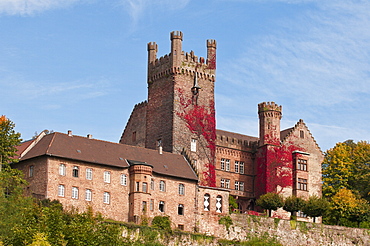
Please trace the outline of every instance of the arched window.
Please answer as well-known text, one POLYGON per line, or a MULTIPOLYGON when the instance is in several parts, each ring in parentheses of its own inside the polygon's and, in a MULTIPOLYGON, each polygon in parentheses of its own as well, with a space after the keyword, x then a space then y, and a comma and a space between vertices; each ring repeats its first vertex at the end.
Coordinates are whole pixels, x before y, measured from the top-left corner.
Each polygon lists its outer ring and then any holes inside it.
POLYGON ((160 201, 159 203, 159 207, 158 207, 160 212, 164 212, 165 208, 165 202, 164 201, 160 201))
POLYGON ((91 201, 92 199, 92 191, 90 189, 86 189, 85 194, 85 200, 87 201, 91 201))
POLYGON ((120 177, 121 185, 127 186, 127 175, 125 174, 121 174, 121 179, 120 177))
POLYGON ((86 171, 86 179, 88 180, 92 180, 92 168, 87 168, 86 171))
POLYGON ((166 190, 166 188, 165 181, 161 180, 159 184, 159 187, 160 191, 161 191, 165 192, 166 190))
POLYGON ((184 205, 183 204, 179 204, 178 207, 178 215, 184 215, 184 205))
POLYGON ((59 175, 65 176, 66 174, 66 168, 65 164, 60 164, 59 167, 59 175))
POLYGON ((63 197, 65 196, 65 186, 63 185, 59 185, 58 188, 58 196, 63 197))
POLYGON ((78 166, 74 166, 72 172, 72 176, 75 177, 79 177, 79 167, 78 166))
POLYGON ((222 213, 222 195, 221 197, 220 195, 216 197, 216 212, 221 213, 222 213))
POLYGON ((209 194, 205 194, 204 197, 204 211, 210 211, 210 196, 209 194))
POLYGON ((106 183, 110 183, 110 172, 109 171, 105 171, 104 174, 104 182, 106 183))
POLYGON ((185 188, 184 184, 179 184, 179 195, 185 195, 185 188))

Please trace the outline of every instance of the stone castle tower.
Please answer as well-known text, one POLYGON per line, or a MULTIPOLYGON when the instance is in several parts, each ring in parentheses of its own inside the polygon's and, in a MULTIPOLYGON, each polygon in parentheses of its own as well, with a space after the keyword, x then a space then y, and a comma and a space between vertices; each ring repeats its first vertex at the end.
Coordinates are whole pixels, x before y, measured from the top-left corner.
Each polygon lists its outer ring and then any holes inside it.
POLYGON ((216 40, 207 40, 207 59, 195 56, 193 51, 186 53, 182 50, 183 33, 179 31, 174 31, 170 33, 171 47, 170 53, 158 59, 157 55, 158 45, 154 42, 148 43, 148 74, 147 78, 148 88, 148 100, 135 106, 119 143, 134 145, 176 153, 184 154, 200 177, 200 184, 214 186, 215 141, 216 135, 214 101, 214 89, 216 65, 216 40))

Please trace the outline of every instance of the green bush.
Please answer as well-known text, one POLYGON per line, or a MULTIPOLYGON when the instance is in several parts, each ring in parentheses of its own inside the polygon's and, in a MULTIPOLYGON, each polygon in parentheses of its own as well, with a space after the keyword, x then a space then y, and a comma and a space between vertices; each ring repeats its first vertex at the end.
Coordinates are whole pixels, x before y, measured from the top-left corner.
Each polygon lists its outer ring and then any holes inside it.
POLYGON ((155 216, 152 221, 152 226, 155 228, 168 231, 171 231, 171 221, 169 216, 155 216))

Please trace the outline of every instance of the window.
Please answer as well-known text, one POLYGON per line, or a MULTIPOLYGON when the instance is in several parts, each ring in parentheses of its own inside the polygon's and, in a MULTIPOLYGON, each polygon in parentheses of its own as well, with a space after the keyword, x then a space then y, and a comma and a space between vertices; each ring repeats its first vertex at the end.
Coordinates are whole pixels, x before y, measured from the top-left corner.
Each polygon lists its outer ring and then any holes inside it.
POLYGON ((88 180, 92 180, 92 169, 91 168, 87 168, 86 171, 86 179, 88 180))
POLYGON ((85 200, 88 201, 92 201, 92 191, 90 189, 86 189, 85 194, 85 200))
POLYGON ((179 184, 179 195, 185 195, 185 188, 184 184, 179 184))
POLYGON ((59 167, 59 175, 65 176, 66 174, 66 168, 65 164, 60 164, 59 167))
POLYGON ((239 181, 235 181, 235 190, 239 190, 239 181))
POLYGON ((192 152, 196 152, 197 146, 196 148, 197 142, 197 140, 195 139, 191 139, 191 150, 192 152))
POLYGON ((183 204, 179 204, 178 207, 178 215, 184 215, 184 205, 183 204))
POLYGON ((144 201, 142 203, 142 210, 144 214, 147 210, 147 203, 148 202, 144 201))
POLYGON ((221 165, 220 166, 221 170, 225 170, 225 159, 223 158, 221 158, 221 165))
POLYGON ((136 191, 139 191, 140 186, 140 182, 136 182, 136 191))
POLYGON ((298 190, 302 190, 307 191, 307 179, 298 178, 297 188, 298 190))
POLYGON ((297 170, 307 171, 307 160, 302 159, 298 159, 297 164, 297 170))
POLYGON ((150 210, 153 211, 154 209, 154 199, 150 199, 150 210))
POLYGON ((302 130, 300 130, 300 138, 304 138, 304 131, 302 130))
POLYGON ((65 196, 65 186, 63 185, 59 185, 58 188, 58 196, 63 197, 65 196))
POLYGON ((121 185, 127 186, 127 175, 125 174, 121 174, 120 179, 121 185))
POLYGON ((147 183, 145 182, 143 182, 142 187, 142 192, 147 193, 147 183))
POLYGON ((164 212, 165 210, 165 202, 164 201, 160 201, 159 203, 159 207, 158 208, 160 212, 164 212))
POLYGON ((34 167, 32 164, 29 168, 29 177, 33 177, 34 173, 34 167))
POLYGON ((161 180, 159 184, 159 187, 160 191, 165 192, 166 191, 165 182, 166 181, 161 180))
POLYGON ((225 188, 225 179, 221 179, 221 180, 220 184, 221 188, 225 188))
POLYGON ((155 179, 151 179, 150 187, 152 191, 153 190, 154 190, 155 185, 154 180, 155 179))
POLYGON ((229 189, 230 187, 230 180, 229 179, 225 179, 225 188, 229 189))
POLYGON ((180 230, 184 230, 184 225, 182 224, 178 224, 178 229, 180 230))
POLYGON ((103 199, 103 203, 108 204, 110 204, 110 193, 108 192, 104 192, 103 199))
POLYGON ((239 172, 240 174, 244 174, 244 162, 240 162, 239 165, 239 172))
POLYGON ((104 174, 104 182, 106 183, 110 183, 110 172, 109 171, 105 171, 104 174))
POLYGON ((204 211, 210 211, 210 196, 209 194, 205 194, 204 197, 204 211))
POLYGON ((78 187, 72 187, 72 199, 78 199, 78 194, 79 192, 78 187))
POLYGON ((74 166, 72 172, 72 176, 75 177, 79 177, 79 167, 78 166, 74 166))
POLYGON ((239 173, 239 161, 235 161, 235 173, 239 173))
POLYGON ((226 167, 226 171, 230 171, 230 160, 228 159, 225 160, 226 167))
POLYGON ((222 195, 221 197, 220 195, 216 197, 216 212, 221 213, 222 213, 222 195))

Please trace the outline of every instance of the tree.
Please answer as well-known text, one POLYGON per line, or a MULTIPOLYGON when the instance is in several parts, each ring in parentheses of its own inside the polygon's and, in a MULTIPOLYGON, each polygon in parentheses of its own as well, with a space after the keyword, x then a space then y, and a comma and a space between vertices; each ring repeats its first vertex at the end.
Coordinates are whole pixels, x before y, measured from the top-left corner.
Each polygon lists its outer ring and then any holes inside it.
POLYGON ((315 218, 318 217, 323 216, 325 213, 329 208, 329 203, 326 199, 313 195, 315 196, 310 196, 308 200, 306 201, 304 207, 303 205, 302 211, 308 216, 313 218, 313 222, 315 223, 315 218))
POLYGON ((261 197, 256 200, 256 205, 262 207, 260 208, 267 209, 269 212, 269 217, 271 217, 271 214, 272 210, 276 210, 281 207, 283 207, 284 203, 282 196, 275 193, 266 193, 266 194, 259 196, 261 197))
POLYGON ((301 198, 294 196, 290 196, 285 199, 283 209, 291 213, 291 218, 295 217, 295 213, 298 211, 302 210, 305 205, 305 201, 301 198))
POLYGON ((14 131, 15 124, 4 116, 1 116, 0 119, 0 164, 8 164, 17 160, 15 158, 17 149, 15 148, 21 143, 20 134, 14 131))
POLYGON ((349 140, 342 143, 337 143, 335 147, 329 150, 325 154, 325 158, 322 165, 323 173, 323 194, 327 197, 332 197, 339 191, 344 188, 352 190, 355 193, 359 193, 364 198, 370 201, 370 186, 368 185, 370 181, 370 143, 363 141, 356 143, 351 140, 349 140))

